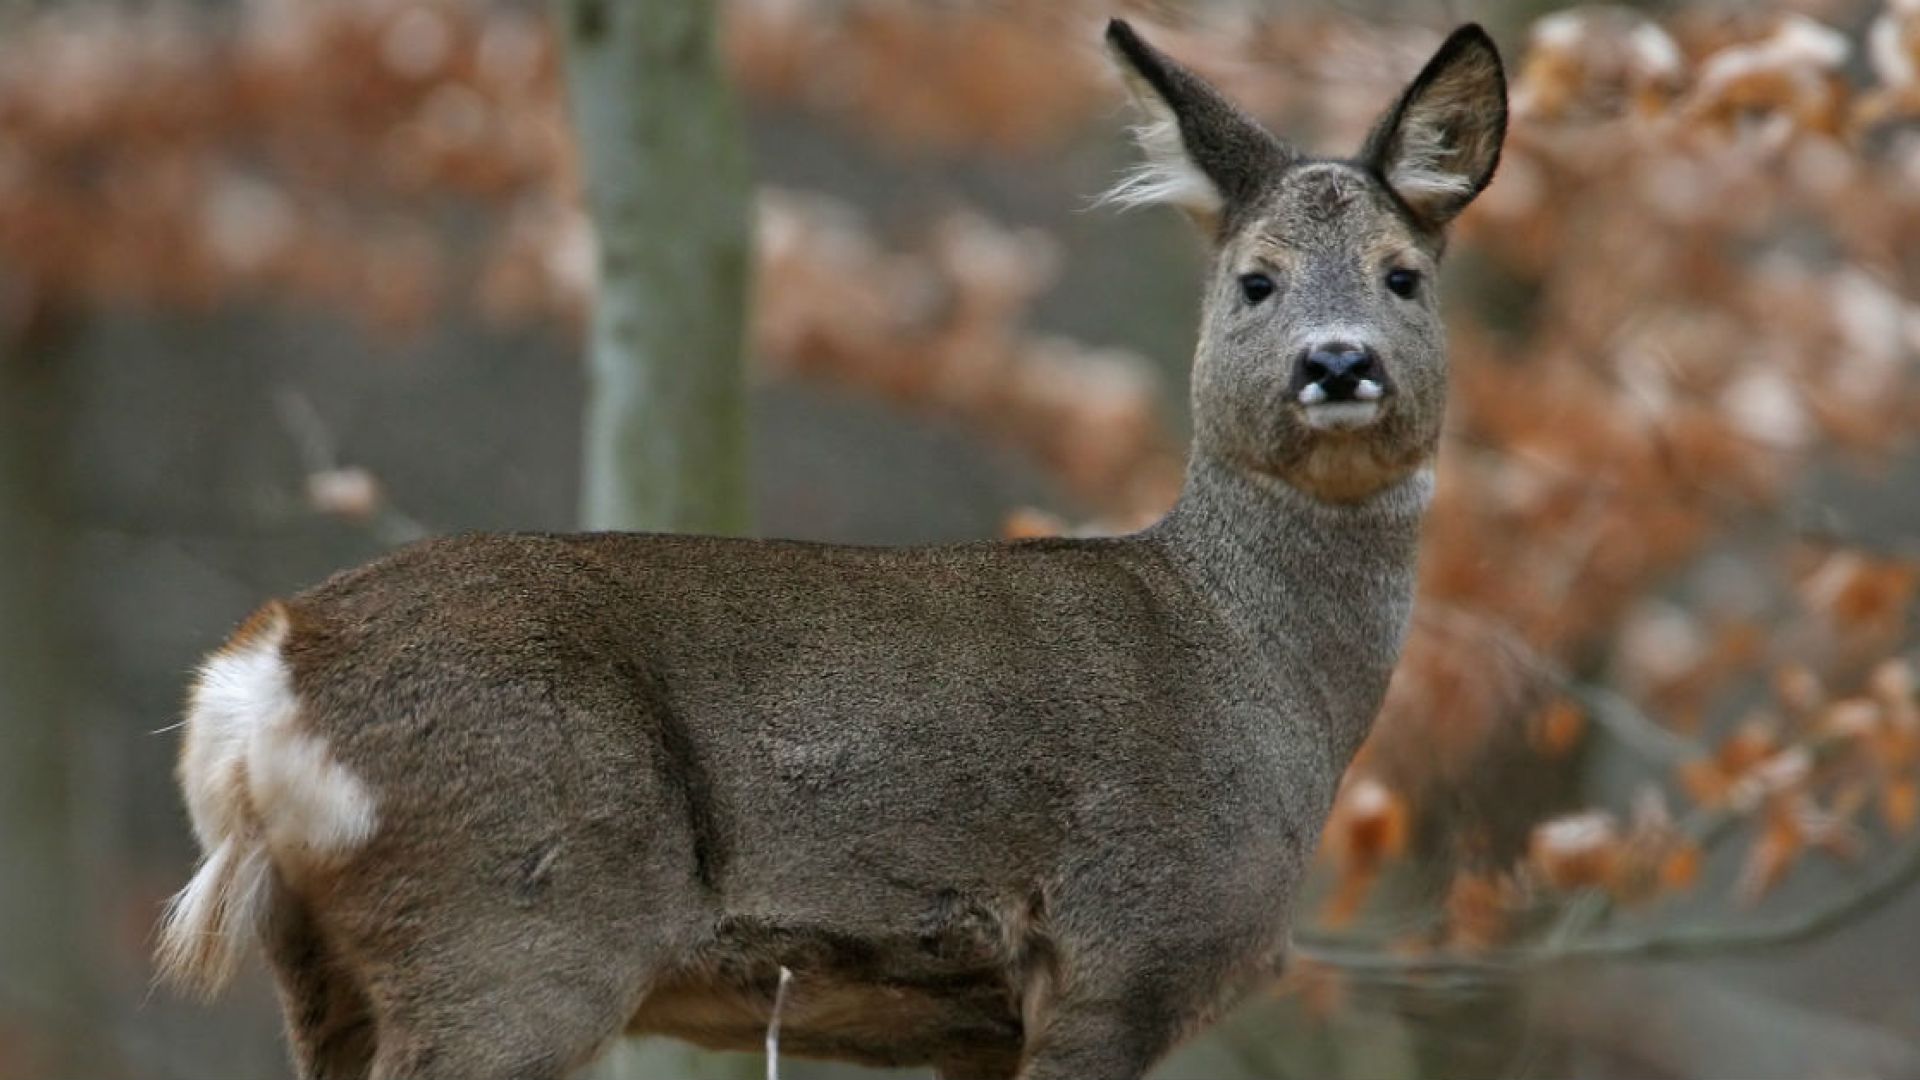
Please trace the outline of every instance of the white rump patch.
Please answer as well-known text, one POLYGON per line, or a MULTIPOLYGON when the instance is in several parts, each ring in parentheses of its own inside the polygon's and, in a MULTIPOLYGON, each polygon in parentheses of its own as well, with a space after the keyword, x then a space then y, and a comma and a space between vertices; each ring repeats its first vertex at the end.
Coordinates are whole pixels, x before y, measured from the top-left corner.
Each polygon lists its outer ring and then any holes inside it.
POLYGON ((191 695, 178 776, 204 856, 192 879, 171 901, 162 924, 157 959, 162 975, 209 996, 228 980, 264 916, 275 865, 289 871, 356 847, 372 834, 376 824, 374 799, 364 783, 330 755, 324 740, 299 728, 299 702, 281 652, 289 629, 286 608, 275 602, 260 612, 202 666, 191 695))
POLYGON ((1154 118, 1131 131, 1144 156, 1144 160, 1097 200, 1095 204, 1111 204, 1127 209, 1156 204, 1174 205, 1190 212, 1203 215, 1217 214, 1225 203, 1215 185, 1189 158, 1175 118, 1150 90, 1135 94, 1154 118))
POLYGON ((375 825, 374 802, 364 783, 331 757, 324 740, 299 728, 299 704, 280 650, 288 631, 284 611, 274 611, 266 628, 212 656, 202 668, 192 696, 181 776, 196 831, 206 849, 246 830, 245 816, 255 816, 269 847, 277 852, 333 853, 354 847, 371 835, 375 825))

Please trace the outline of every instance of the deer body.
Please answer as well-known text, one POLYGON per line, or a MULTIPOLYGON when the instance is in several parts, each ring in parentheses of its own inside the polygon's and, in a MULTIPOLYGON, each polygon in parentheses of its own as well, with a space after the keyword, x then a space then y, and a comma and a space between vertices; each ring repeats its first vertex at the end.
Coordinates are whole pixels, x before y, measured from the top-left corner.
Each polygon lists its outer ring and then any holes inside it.
MULTIPOLYGON (((1330 318, 1303 288, 1261 320, 1243 262, 1294 269, 1438 249, 1363 169, 1302 162, 1120 26, 1114 44, 1182 126, 1184 158, 1208 176, 1223 236, 1195 380, 1197 442, 1182 500, 1163 522, 1135 536, 894 550, 631 534, 471 536, 418 544, 262 611, 203 667, 190 712, 181 779, 207 859, 169 916, 162 961, 186 980, 217 986, 246 935, 260 933, 278 979, 303 1077, 561 1077, 623 1030, 673 1035, 716 1048, 757 1049, 783 965, 795 978, 781 1022, 787 1051, 880 1064, 933 1064, 946 1077, 1132 1077, 1279 966, 1295 894, 1339 780, 1382 699, 1411 609, 1415 547, 1438 420, 1437 324, 1420 315, 1341 354, 1317 349, 1310 330, 1330 318), (1209 138, 1265 179, 1251 204, 1209 138), (1385 361, 1354 373, 1363 347, 1385 361), (1293 246, 1268 252, 1281 223, 1293 246)), ((1352 337, 1357 302, 1327 295, 1342 333, 1352 337)), ((1327 271, 1340 288, 1378 290, 1371 274, 1327 271)))

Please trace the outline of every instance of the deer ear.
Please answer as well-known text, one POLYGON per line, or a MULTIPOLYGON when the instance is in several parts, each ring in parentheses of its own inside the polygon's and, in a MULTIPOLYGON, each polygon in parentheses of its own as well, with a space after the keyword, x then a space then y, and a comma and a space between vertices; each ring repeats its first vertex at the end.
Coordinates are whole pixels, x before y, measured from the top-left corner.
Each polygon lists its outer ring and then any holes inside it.
POLYGON ((1230 103, 1208 83, 1141 39, 1126 22, 1110 20, 1106 39, 1133 97, 1148 119, 1133 131, 1146 159, 1100 199, 1127 208, 1165 202, 1181 207, 1204 225, 1217 225, 1256 197, 1261 186, 1295 156, 1287 146, 1230 103))
POLYGON ((1469 24, 1451 34, 1397 102, 1377 123, 1361 154, 1361 162, 1375 171, 1427 226, 1436 229, 1446 226, 1490 182, 1499 160, 1507 122, 1506 83, 1496 44, 1480 26, 1469 24))

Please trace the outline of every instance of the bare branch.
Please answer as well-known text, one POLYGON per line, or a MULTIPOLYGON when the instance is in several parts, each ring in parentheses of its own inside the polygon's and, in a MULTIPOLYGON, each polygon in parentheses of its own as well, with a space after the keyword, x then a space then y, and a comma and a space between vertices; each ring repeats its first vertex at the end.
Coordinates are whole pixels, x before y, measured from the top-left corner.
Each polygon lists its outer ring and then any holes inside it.
POLYGON ((1607 936, 1534 947, 1507 948, 1471 954, 1396 955, 1381 943, 1347 935, 1295 933, 1294 950, 1301 958, 1356 976, 1381 978, 1390 981, 1415 978, 1456 979, 1470 984, 1564 965, 1614 960, 1667 961, 1708 956, 1735 955, 1778 948, 1811 940, 1876 912, 1920 879, 1920 844, 1914 842, 1855 889, 1799 913, 1769 923, 1741 928, 1681 927, 1630 935, 1607 936))
POLYGON ((1561 685, 1564 693, 1583 707, 1592 719, 1625 747, 1655 765, 1668 768, 1705 756, 1707 751, 1698 744, 1655 722, 1622 695, 1600 686, 1565 681, 1561 685))
POLYGON ((419 540, 433 534, 424 524, 393 505, 379 481, 368 470, 339 465, 337 442, 317 409, 303 393, 291 387, 280 387, 274 395, 276 412, 299 453, 305 473, 306 504, 321 513, 364 523, 377 539, 386 544, 396 546, 419 540))

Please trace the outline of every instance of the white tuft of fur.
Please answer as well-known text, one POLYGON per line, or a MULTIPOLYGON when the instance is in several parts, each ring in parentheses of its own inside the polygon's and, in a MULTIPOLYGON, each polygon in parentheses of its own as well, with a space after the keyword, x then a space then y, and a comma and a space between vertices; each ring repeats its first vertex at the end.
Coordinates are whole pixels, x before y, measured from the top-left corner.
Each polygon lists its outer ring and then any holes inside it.
POLYGON ((191 881, 169 903, 161 928, 157 960, 161 976, 210 995, 229 980, 248 939, 257 932, 276 865, 292 869, 343 854, 365 841, 376 828, 375 802, 365 783, 332 757, 324 741, 299 726, 299 702, 281 652, 289 627, 286 608, 273 602, 203 664, 191 694, 178 776, 203 857, 191 881))
POLYGON ((1157 204, 1173 205, 1193 213, 1207 215, 1218 213, 1224 204, 1217 187, 1192 161, 1188 155, 1176 120, 1168 113, 1132 129, 1132 133, 1144 156, 1143 162, 1127 173, 1095 202, 1128 209, 1157 204))
POLYGON ((204 997, 212 996, 231 979, 249 937, 256 933, 264 915, 265 900, 271 884, 271 869, 264 848, 236 839, 222 842, 206 854, 190 883, 170 900, 164 913, 156 962, 161 977, 204 997))
POLYGON ((1387 179, 1389 183, 1402 198, 1414 203, 1429 199, 1469 197, 1474 193, 1474 179, 1455 169, 1448 168, 1448 161, 1453 152, 1443 129, 1426 117, 1413 115, 1406 118, 1399 135, 1400 144, 1387 179))

